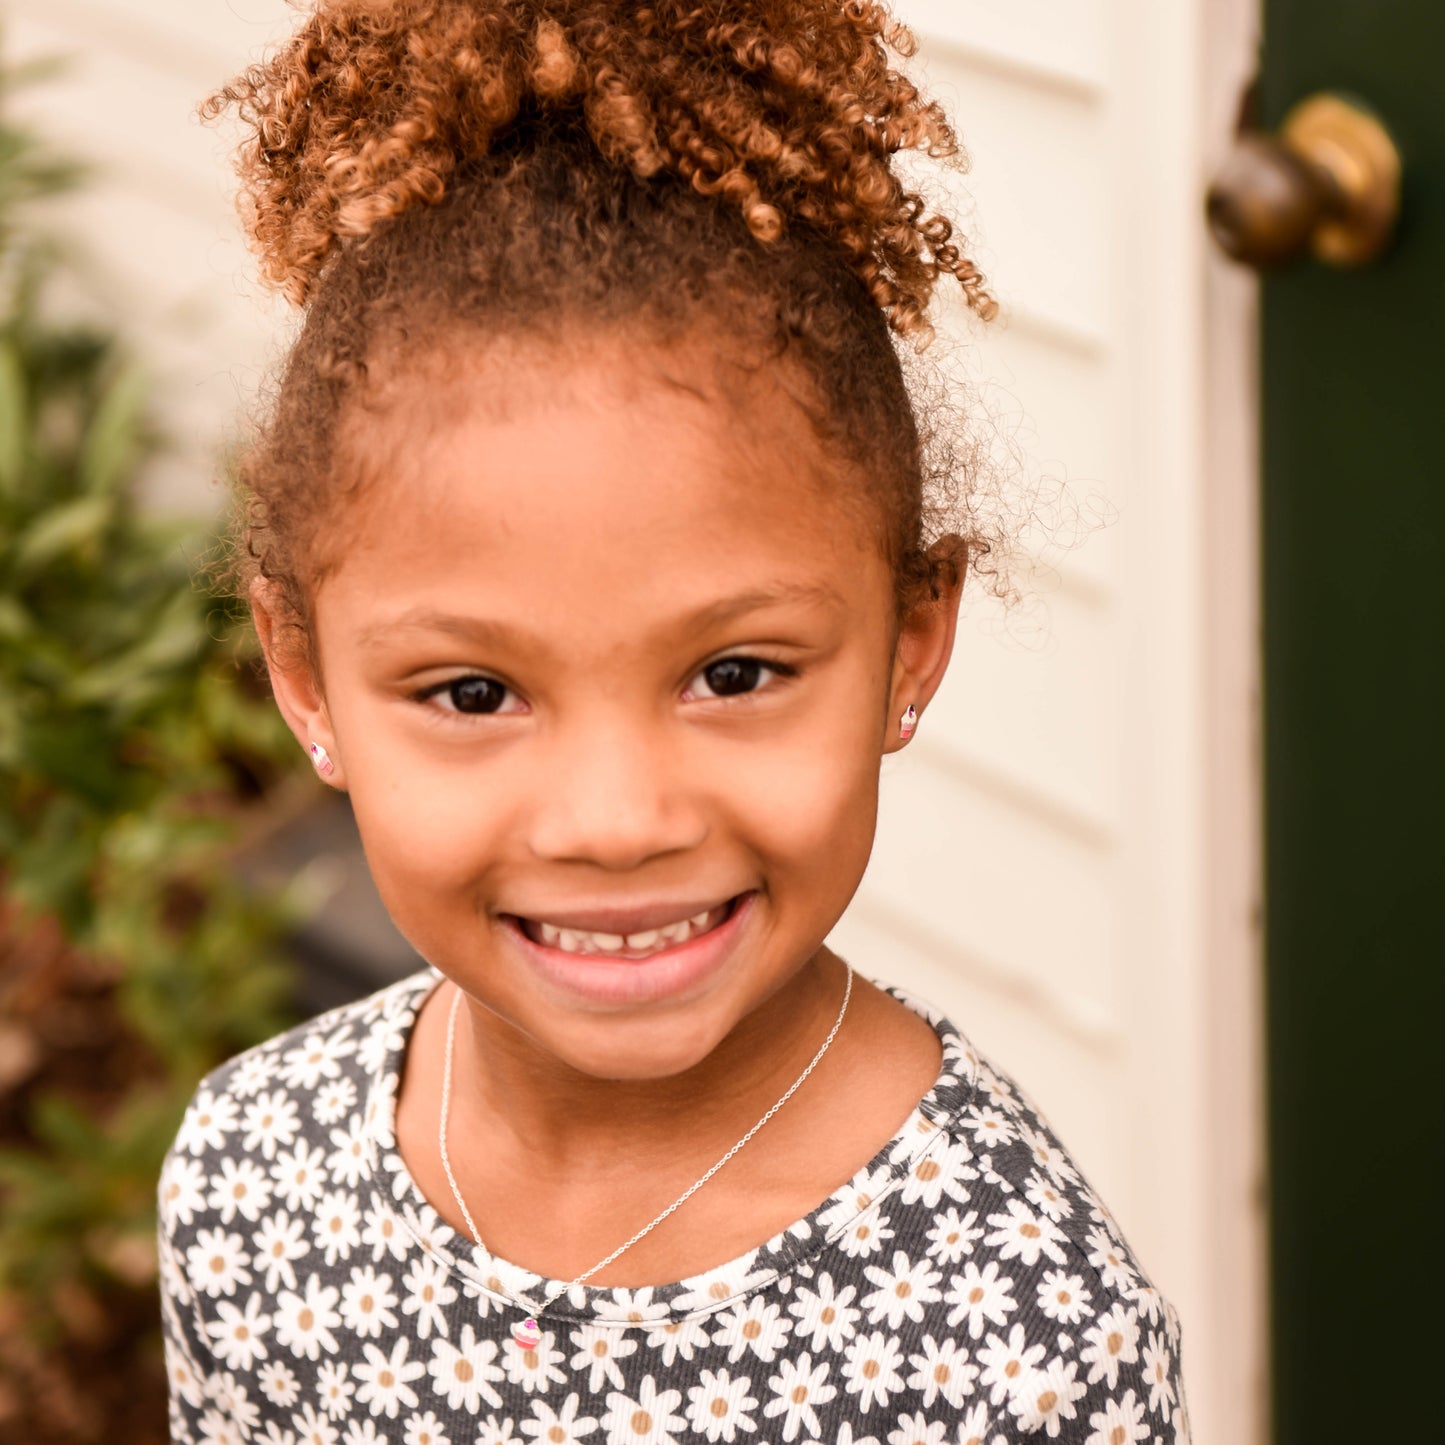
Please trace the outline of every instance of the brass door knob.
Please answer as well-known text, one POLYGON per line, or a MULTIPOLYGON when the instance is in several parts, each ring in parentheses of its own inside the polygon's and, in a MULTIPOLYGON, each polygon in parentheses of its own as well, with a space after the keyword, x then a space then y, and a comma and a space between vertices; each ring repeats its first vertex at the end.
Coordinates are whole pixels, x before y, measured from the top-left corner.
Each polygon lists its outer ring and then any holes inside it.
POLYGON ((1390 136, 1378 119, 1355 103, 1333 94, 1319 94, 1302 101, 1286 115, 1278 137, 1244 131, 1207 192, 1205 211, 1211 234, 1224 252, 1234 259, 1262 270, 1284 265, 1310 250, 1326 264, 1343 267, 1364 265, 1382 252, 1392 236, 1399 211, 1401 161, 1390 136))

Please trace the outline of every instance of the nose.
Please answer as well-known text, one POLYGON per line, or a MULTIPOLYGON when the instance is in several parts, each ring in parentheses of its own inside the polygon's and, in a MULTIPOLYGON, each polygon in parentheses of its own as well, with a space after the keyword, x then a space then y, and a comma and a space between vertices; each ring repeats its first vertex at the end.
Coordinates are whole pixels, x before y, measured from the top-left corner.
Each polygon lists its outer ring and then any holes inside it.
POLYGON ((559 733, 537 769, 537 800, 531 816, 530 845, 533 854, 548 861, 584 862, 615 871, 633 869, 655 857, 698 848, 708 830, 696 793, 681 784, 657 735, 620 719, 600 723, 594 716, 587 725, 559 733))

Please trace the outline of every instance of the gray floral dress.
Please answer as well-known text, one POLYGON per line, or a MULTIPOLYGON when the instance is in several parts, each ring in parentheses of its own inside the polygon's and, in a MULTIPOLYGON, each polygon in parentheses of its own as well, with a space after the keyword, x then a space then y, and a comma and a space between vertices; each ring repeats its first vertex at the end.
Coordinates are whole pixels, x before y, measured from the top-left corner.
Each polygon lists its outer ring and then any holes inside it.
POLYGON ((1110 1215, 1014 1084, 987 1064, 949 1022, 896 989, 889 991, 933 1025, 944 1048, 940 1076, 887 1146, 832 1197, 762 1246, 704 1274, 653 1289, 573 1288, 542 1317, 539 1341, 516 1338, 523 1311, 507 1295, 543 1296, 552 1283, 490 1255, 453 1231, 423 1198, 394 1147, 394 1105, 407 1042, 420 1003, 440 977, 429 969, 369 998, 326 1014, 225 1064, 198 1087, 160 1178, 160 1259, 174 1441, 192 1445, 506 1445, 683 1445, 687 1442, 826 1442, 835 1445, 1002 1445, 1026 1437, 1092 1445, 1184 1445, 1188 1438, 1175 1311, 1145 1279, 1110 1215))

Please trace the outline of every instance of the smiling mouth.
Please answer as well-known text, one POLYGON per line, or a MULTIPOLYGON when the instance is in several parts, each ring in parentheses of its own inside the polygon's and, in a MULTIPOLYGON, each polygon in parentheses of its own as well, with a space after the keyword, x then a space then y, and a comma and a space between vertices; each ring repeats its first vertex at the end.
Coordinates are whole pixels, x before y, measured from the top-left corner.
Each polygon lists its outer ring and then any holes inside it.
POLYGON ((664 925, 628 934, 616 934, 563 927, 546 921, 514 916, 514 922, 529 941, 570 954, 625 960, 645 959, 690 941, 714 930, 730 917, 739 899, 735 897, 714 907, 664 925))

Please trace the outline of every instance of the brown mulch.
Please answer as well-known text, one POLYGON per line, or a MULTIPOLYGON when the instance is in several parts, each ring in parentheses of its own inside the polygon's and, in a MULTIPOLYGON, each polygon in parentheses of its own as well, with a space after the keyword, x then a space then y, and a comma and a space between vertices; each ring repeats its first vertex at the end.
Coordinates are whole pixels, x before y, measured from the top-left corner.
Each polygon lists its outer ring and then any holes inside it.
MULTIPOLYGON (((46 1301, 43 1315, 33 1302, 0 1293, 0 1445, 163 1445, 167 1440, 165 1374, 159 1351, 159 1312, 153 1258, 124 1261, 114 1280, 96 1281, 76 1272, 46 1301)), ((31 1102, 37 1094, 57 1092, 101 1117, 117 1097, 117 1082, 161 1076, 157 1062, 128 1028, 115 1005, 115 979, 103 965, 74 951, 53 923, 21 924, 12 908, 0 900, 0 1149, 33 1144, 27 1123, 31 1102)))

